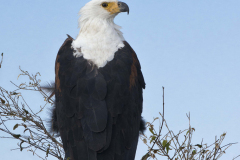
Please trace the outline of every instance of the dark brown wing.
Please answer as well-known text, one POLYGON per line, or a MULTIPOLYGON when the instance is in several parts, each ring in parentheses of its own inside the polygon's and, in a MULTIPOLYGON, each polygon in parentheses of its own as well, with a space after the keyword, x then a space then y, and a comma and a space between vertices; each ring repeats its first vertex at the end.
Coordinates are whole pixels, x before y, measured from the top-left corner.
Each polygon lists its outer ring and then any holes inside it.
POLYGON ((109 62, 103 68, 98 68, 94 65, 90 63, 82 57, 74 58, 71 44, 73 39, 69 36, 60 49, 56 61, 56 76, 55 83, 56 105, 55 113, 57 125, 62 139, 64 148, 66 155, 71 157, 72 160, 134 160, 136 148, 137 145, 140 125, 142 108, 142 88, 145 88, 145 83, 141 71, 139 62, 135 53, 126 41, 125 46, 117 51, 113 60, 109 62))

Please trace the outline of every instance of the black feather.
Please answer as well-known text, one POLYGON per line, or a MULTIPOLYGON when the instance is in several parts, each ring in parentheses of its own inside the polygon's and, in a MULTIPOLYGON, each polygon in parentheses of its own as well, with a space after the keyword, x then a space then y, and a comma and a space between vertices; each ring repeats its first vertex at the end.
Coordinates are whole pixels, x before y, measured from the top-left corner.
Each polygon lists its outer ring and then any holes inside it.
POLYGON ((72 160, 134 160, 138 140, 139 132, 143 132, 144 128, 144 122, 141 118, 142 106, 142 89, 146 86, 141 72, 141 68, 135 53, 127 42, 123 42, 126 46, 116 52, 113 60, 108 62, 104 67, 99 68, 91 62, 81 57, 75 58, 71 46, 73 39, 69 36, 58 52, 56 63, 56 87, 55 91, 56 97, 55 108, 52 113, 52 126, 55 130, 59 130, 62 140, 66 156, 70 156, 72 160), (130 84, 130 75, 133 80, 134 85, 130 84))
POLYGON ((141 117, 140 126, 139 130, 141 134, 144 134, 144 132, 146 129, 146 123, 144 119, 142 118, 144 117, 141 117))
POLYGON ((99 106, 88 109, 85 109, 84 114, 84 119, 86 119, 86 122, 91 131, 95 132, 99 132, 103 131, 106 127, 107 121, 107 109, 105 101, 98 101, 98 105, 99 106))

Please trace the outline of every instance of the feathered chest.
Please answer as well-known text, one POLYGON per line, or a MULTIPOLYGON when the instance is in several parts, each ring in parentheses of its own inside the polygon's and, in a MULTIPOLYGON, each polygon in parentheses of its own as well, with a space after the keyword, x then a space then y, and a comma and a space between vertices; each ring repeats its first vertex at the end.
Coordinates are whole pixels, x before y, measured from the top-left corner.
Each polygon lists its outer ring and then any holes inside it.
MULTIPOLYGON (((65 59, 65 65, 62 65, 62 68, 66 70, 67 72, 63 74, 63 75, 67 77, 66 83, 68 86, 72 86, 72 84, 76 84, 78 79, 80 77, 84 78, 86 82, 90 83, 92 81, 89 81, 95 79, 100 75, 102 75, 107 83, 113 81, 119 84, 129 86, 129 78, 130 78, 133 61, 133 59, 130 51, 129 48, 124 47, 120 49, 114 54, 114 56, 111 61, 110 61, 104 66, 99 68, 97 65, 82 56, 78 57, 70 56, 68 62, 65 59), (67 67, 68 69, 65 68, 67 67)), ((89 85, 85 85, 83 86, 87 86, 89 85)), ((91 86, 93 85, 88 84, 91 86)))
POLYGON ((83 58, 90 61, 95 64, 98 68, 103 67, 110 61, 113 60, 115 53, 120 49, 124 47, 124 42, 123 44, 124 39, 121 32, 115 24, 109 25, 110 24, 107 25, 103 23, 104 24, 100 24, 96 27, 95 25, 88 25, 88 27, 84 26, 83 27, 80 31, 80 32, 77 38, 73 41, 72 46, 74 50, 74 55, 75 57, 79 57, 83 56, 83 58))

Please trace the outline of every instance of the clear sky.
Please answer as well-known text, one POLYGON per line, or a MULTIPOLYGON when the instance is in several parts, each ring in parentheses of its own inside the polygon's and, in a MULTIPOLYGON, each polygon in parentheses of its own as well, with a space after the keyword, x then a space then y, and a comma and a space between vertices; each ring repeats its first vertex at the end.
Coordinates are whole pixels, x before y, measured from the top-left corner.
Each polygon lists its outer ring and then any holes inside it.
MULTIPOLYGON (((146 83, 146 89, 144 93, 144 105, 143 116, 147 121, 151 121, 152 117, 156 117, 161 110, 162 98, 162 86, 165 86, 165 116, 171 129, 176 132, 188 127, 188 121, 185 114, 191 111, 191 122, 196 131, 194 135, 194 142, 199 143, 203 137, 205 142, 212 143, 217 135, 228 132, 224 144, 232 142, 240 142, 240 26, 240 1, 236 0, 174 0, 125 0, 130 8, 130 14, 122 13, 114 21, 121 26, 125 38, 135 50, 141 63, 146 83)), ((4 59, 0 74, 0 85, 8 89, 14 88, 9 81, 11 80, 18 84, 25 79, 16 80, 19 73, 19 67, 32 73, 40 72, 42 81, 54 80, 54 65, 57 52, 68 34, 75 38, 78 33, 78 10, 89 0, 60 0, 56 1, 42 0, 12 0, 6 1, 2 0, 0 4, 0 52, 4 52, 4 59)), ((30 152, 9 151, 16 147, 17 141, 0 139, 1 159, 15 160, 22 159, 28 160, 37 159, 30 152)), ((240 154, 240 143, 231 147, 221 159, 228 160, 240 154)), ((39 95, 29 95, 29 102, 33 108, 41 105, 39 95)), ((140 158, 147 149, 143 144, 139 143, 136 160, 140 158)))

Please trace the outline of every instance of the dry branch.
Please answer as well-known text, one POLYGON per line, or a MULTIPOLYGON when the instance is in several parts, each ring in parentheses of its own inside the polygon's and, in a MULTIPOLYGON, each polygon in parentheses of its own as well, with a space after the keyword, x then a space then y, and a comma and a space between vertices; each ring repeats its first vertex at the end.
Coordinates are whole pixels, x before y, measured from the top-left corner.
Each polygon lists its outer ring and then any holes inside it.
MULTIPOLYGON (((143 156, 141 160, 148 160, 153 159, 157 160, 157 157, 165 156, 169 160, 218 160, 226 151, 230 146, 237 143, 230 143, 223 146, 222 147, 222 143, 227 133, 223 133, 219 138, 215 137, 215 142, 210 145, 206 144, 202 142, 198 144, 192 144, 192 137, 195 130, 190 123, 190 112, 187 116, 189 123, 188 129, 180 131, 176 134, 171 130, 170 130, 164 117, 164 86, 163 88, 163 113, 159 113, 160 117, 154 118, 153 122, 147 122, 147 127, 150 132, 150 136, 145 135, 141 135, 141 139, 148 147, 148 152, 143 156), (153 123, 157 121, 158 119, 160 125, 158 133, 153 123), (164 128, 166 133, 164 135, 163 133, 164 128), (161 119, 161 123, 160 121, 159 119, 161 119)), ((236 158, 240 156, 238 156, 232 159, 236 159, 236 158)))
POLYGON ((27 71, 23 71, 20 67, 21 74, 17 77, 24 76, 29 78, 29 82, 22 83, 19 85, 14 84, 16 83, 10 82, 17 88, 13 91, 8 91, 0 86, 0 131, 4 132, 11 137, 0 137, 3 138, 13 138, 19 140, 18 149, 22 150, 27 149, 32 152, 37 156, 42 159, 47 159, 48 155, 51 155, 61 160, 63 159, 64 151, 63 151, 61 139, 54 134, 49 132, 43 123, 47 121, 42 120, 39 114, 44 110, 47 105, 51 105, 54 103, 53 99, 49 99, 47 93, 43 92, 40 86, 40 80, 38 80, 39 73, 34 75, 30 75, 27 71), (39 92, 43 97, 45 101, 43 107, 40 106, 38 110, 34 112, 28 104, 24 98, 21 92, 26 90, 29 92, 39 92), (41 157, 35 152, 40 150, 46 153, 46 157, 41 157), (16 123, 13 128, 9 127, 6 123, 11 121, 15 121, 16 123), (23 133, 15 133, 19 127, 23 127, 23 133))

